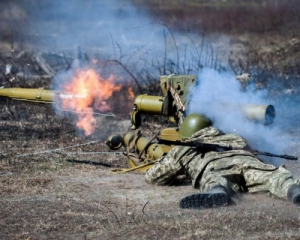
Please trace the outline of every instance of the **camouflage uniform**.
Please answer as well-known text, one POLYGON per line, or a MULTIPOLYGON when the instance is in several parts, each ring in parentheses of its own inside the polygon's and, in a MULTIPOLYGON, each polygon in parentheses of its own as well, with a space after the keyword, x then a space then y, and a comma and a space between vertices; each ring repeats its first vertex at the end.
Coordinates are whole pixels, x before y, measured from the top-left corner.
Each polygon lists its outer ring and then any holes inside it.
MULTIPOLYGON (((198 188, 202 192, 208 191, 214 187, 220 185, 224 186, 228 192, 241 190, 250 192, 269 191, 276 196, 280 198, 287 198, 287 190, 294 184, 299 185, 299 181, 294 181, 292 174, 283 167, 276 167, 272 165, 262 163, 256 156, 249 152, 244 150, 234 150, 219 152, 211 151, 204 154, 200 151, 190 147, 182 146, 175 146, 168 154, 157 161, 157 163, 146 172, 145 178, 148 183, 153 183, 163 185, 171 183, 179 174, 184 173, 192 180, 193 187, 198 188)), ((215 128, 208 127, 192 135, 190 140, 206 143, 211 143, 223 146, 229 146, 237 148, 243 148, 247 146, 246 141, 240 137, 232 134, 225 135, 215 128)))

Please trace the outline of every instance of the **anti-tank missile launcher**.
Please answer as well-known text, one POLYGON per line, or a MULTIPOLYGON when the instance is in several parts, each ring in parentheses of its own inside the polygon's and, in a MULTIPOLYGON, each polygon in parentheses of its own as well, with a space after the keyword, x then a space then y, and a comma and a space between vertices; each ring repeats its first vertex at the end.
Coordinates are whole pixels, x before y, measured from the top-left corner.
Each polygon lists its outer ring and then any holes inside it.
MULTIPOLYGON (((180 119, 182 119, 188 104, 190 94, 190 90, 197 82, 196 76, 192 75, 171 75, 169 76, 161 76, 160 80, 160 84, 163 96, 144 95, 140 95, 135 98, 133 109, 131 115, 132 129, 137 129, 141 124, 141 114, 160 115, 167 116, 173 122, 179 123, 180 119)), ((0 88, 0 96, 11 98, 16 100, 37 102, 46 103, 51 103, 55 101, 59 101, 65 99, 82 98, 87 97, 81 94, 70 94, 52 90, 48 90, 41 88, 0 88)), ((261 105, 247 104, 239 106, 239 111, 248 119, 267 125, 273 123, 275 116, 275 109, 273 105, 261 105)), ((232 106, 224 105, 224 107, 229 108, 232 106)))
MULTIPOLYGON (((171 121, 178 121, 179 117, 178 112, 174 109, 167 113, 164 112, 164 101, 165 101, 164 97, 158 96, 154 96, 143 94, 145 95, 140 95, 136 97, 134 104, 133 111, 131 115, 131 120, 133 125, 133 129, 138 128, 141 124, 141 114, 157 115, 161 115, 168 116, 171 121)), ((239 106, 239 110, 243 115, 243 116, 249 120, 260 123, 266 125, 272 124, 275 118, 275 107, 272 105, 265 105, 248 104, 239 106)), ((228 105, 224 105, 224 108, 228 108, 228 105)))
MULTIPOLYGON (((131 121, 132 125, 131 130, 125 133, 123 137, 119 135, 112 135, 107 139, 106 144, 113 150, 119 149, 122 145, 126 147, 130 166, 134 169, 139 168, 136 164, 136 160, 146 159, 146 163, 141 165, 141 169, 146 170, 149 166, 149 162, 156 160, 167 154, 170 149, 176 145, 181 145, 185 143, 185 137, 189 137, 198 129, 212 125, 212 121, 202 114, 198 113, 186 114, 191 94, 191 90, 197 83, 197 78, 193 75, 171 75, 167 76, 161 76, 160 81, 160 87, 164 96, 155 96, 143 94, 136 97, 134 103, 133 110, 131 114, 131 121), (145 138, 138 129, 141 125, 141 117, 143 114, 158 115, 166 116, 171 121, 176 123, 178 127, 162 129, 154 139, 145 138), (129 153, 132 143, 138 156, 129 153)), ((267 125, 272 124, 275 118, 275 109, 273 105, 261 105, 247 104, 245 105, 240 105, 237 110, 246 118, 255 122, 267 125)), ((224 108, 228 108, 231 106, 224 104, 224 108)))
MULTIPOLYGON (((187 114, 191 94, 191 90, 197 83, 197 78, 193 75, 170 75, 168 76, 161 76, 160 80, 160 84, 163 96, 140 95, 135 98, 131 119, 132 126, 130 130, 122 136, 114 134, 107 139, 106 144, 113 150, 117 150, 123 146, 127 148, 127 155, 131 168, 124 171, 141 170, 146 170, 158 159, 167 154, 174 146, 179 145, 190 146, 186 139, 195 133, 199 129, 212 125, 211 120, 201 113, 197 113, 187 114), (177 124, 177 127, 161 129, 152 139, 144 137, 138 129, 141 125, 141 116, 145 114, 166 116, 171 121, 177 124), (135 149, 135 154, 131 150, 135 149)), ((45 103, 60 102, 66 99, 71 100, 86 98, 87 96, 80 94, 73 94, 39 88, 34 89, 18 88, 0 88, 0 96, 11 98, 17 100, 45 103)), ((273 105, 259 105, 248 104, 241 105, 235 110, 240 112, 244 117, 255 122, 267 125, 272 124, 275 118, 275 109, 273 105)), ((259 151, 259 154, 270 156, 283 157, 292 160, 296 160, 294 156, 280 155, 276 155, 259 151)), ((223 108, 231 108, 233 107, 223 103, 223 108)), ((205 145, 205 147, 214 148, 219 147, 214 145, 210 146, 205 145)))
MULTIPOLYGON (((134 103, 133 110, 131 114, 131 121, 132 125, 131 130, 124 134, 124 136, 116 135, 110 136, 106 142, 109 147, 113 150, 117 150, 122 146, 128 147, 135 136, 135 147, 141 158, 153 161, 163 156, 175 145, 184 142, 185 135, 190 135, 201 124, 207 125, 211 124, 209 119, 201 114, 193 117, 188 124, 186 119, 190 119, 186 115, 186 111, 188 107, 191 90, 197 83, 197 78, 193 75, 170 75, 168 76, 161 76, 160 81, 160 85, 163 95, 159 96, 147 95, 143 94, 136 97, 134 103), (162 129, 157 137, 162 141, 169 141, 169 144, 162 144, 145 137, 140 132, 137 136, 134 130, 141 126, 141 116, 144 114, 167 116, 171 122, 177 123, 177 127, 162 129)), ((70 94, 52 90, 48 90, 41 88, 0 88, 0 96, 11 98, 16 100, 37 102, 44 103, 60 102, 66 99, 70 100, 75 99, 85 98, 86 96, 79 94, 70 94)), ((244 105, 240 105, 238 109, 247 119, 267 125, 273 123, 275 116, 275 108, 271 105, 255 105, 248 104, 244 105)), ((133 156, 127 156, 132 167, 136 166, 131 160, 133 156)), ((224 104, 224 108, 231 108, 231 106, 224 104)))

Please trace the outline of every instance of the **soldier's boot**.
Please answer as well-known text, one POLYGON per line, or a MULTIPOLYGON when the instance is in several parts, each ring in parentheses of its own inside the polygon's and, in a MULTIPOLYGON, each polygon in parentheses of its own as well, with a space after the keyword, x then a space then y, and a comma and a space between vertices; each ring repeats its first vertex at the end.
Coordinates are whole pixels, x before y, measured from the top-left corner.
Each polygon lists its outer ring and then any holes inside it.
POLYGON ((298 185, 292 185, 289 189, 287 195, 288 199, 292 201, 294 204, 299 205, 300 205, 300 186, 298 185))
POLYGON ((181 200, 179 204, 180 208, 193 208, 195 209, 210 208, 228 205, 230 201, 230 198, 225 187, 224 187, 220 185, 219 186, 213 187, 210 191, 206 192, 202 192, 195 194, 190 195, 185 197, 181 200))

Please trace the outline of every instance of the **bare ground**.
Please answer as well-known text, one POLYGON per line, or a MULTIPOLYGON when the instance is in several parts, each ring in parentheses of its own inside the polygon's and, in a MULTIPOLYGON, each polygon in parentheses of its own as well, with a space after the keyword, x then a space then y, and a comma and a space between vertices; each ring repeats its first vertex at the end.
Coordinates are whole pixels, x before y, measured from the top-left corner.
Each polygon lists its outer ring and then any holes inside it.
MULTIPOLYGON (((123 154, 107 153, 89 153, 93 152, 105 152, 109 150, 97 137, 90 139, 77 137, 74 128, 70 122, 65 119, 56 119, 51 108, 29 103, 14 103, 0 100, 1 117, 0 130, 0 239, 300 239, 300 208, 285 200, 275 198, 266 193, 238 195, 234 197, 232 206, 197 211, 179 209, 178 203, 182 197, 195 192, 189 181, 185 180, 176 186, 153 186, 145 183, 143 173, 130 173, 124 174, 112 173, 110 169, 128 166, 123 154), (18 115, 22 111, 26 116, 18 115)), ((254 39, 253 45, 262 45, 261 51, 265 54, 286 47, 287 37, 291 40, 285 60, 299 53, 299 29, 292 34, 281 34, 282 40, 268 32, 249 37, 245 34, 232 43, 237 52, 245 50, 245 42, 250 42, 254 39)), ((300 157, 299 130, 297 125, 291 132, 295 138, 295 145, 291 147, 289 154, 300 157)), ((300 162, 282 162, 297 178, 300 174, 300 162)), ((172 25, 172 19, 183 22, 185 14, 178 13, 180 16, 172 17, 168 23, 172 25)), ((218 30, 220 21, 211 22, 208 16, 208 28, 214 27, 218 30)), ((156 131, 157 125, 152 124, 146 125, 149 133, 156 131)), ((264 25, 258 19, 256 24, 248 24, 251 28, 264 25)), ((10 52, 11 44, 6 42, 6 52, 10 52)), ((242 14, 241 19, 232 23, 244 23, 242 14)), ((176 13, 168 3, 167 10, 176 13)), ((164 7, 158 8, 154 5, 153 9, 161 11, 164 7)), ((297 65, 296 59, 290 60, 297 65)), ((102 134, 102 127, 97 132, 102 134)), ((283 31, 291 31, 282 27, 283 31)), ((236 29, 235 34, 240 33, 236 29)))
MULTIPOLYGON (((145 182, 143 173, 134 172, 124 174, 111 172, 112 169, 126 167, 127 163, 125 157, 119 153, 94 153, 108 151, 107 147, 101 142, 96 142, 92 139, 81 139, 71 134, 63 134, 55 137, 54 124, 49 134, 39 140, 35 138, 27 139, 19 123, 19 129, 14 133, 7 129, 2 130, 2 136, 18 134, 18 139, 2 139, 0 145, 2 152, 0 164, 0 190, 1 200, 0 239, 300 239, 300 208, 285 200, 274 198, 267 193, 251 194, 242 194, 234 197, 232 205, 216 209, 192 210, 185 210, 179 209, 178 204, 181 198, 196 191, 186 179, 181 179, 176 186, 160 186, 150 185, 145 182)), ((298 178, 300 170, 300 162, 283 162, 298 178)), ((145 125, 149 132, 154 131, 157 125, 151 123, 145 125)), ((294 155, 300 156, 298 145, 292 150, 294 155)), ((59 125, 59 120, 54 122, 59 125)))
POLYGON ((143 174, 130 173, 124 174, 113 174, 107 169, 91 166, 82 166, 70 164, 60 171, 47 173, 35 173, 29 175, 17 174, 1 177, 1 217, 0 226, 2 239, 126 239, 238 239, 276 239, 299 238, 300 227, 299 223, 300 217, 299 208, 286 201, 272 198, 266 194, 244 194, 235 199, 235 203, 228 207, 198 211, 190 210, 179 210, 178 201, 187 194, 195 192, 190 186, 172 186, 168 187, 148 185, 143 181, 143 174))

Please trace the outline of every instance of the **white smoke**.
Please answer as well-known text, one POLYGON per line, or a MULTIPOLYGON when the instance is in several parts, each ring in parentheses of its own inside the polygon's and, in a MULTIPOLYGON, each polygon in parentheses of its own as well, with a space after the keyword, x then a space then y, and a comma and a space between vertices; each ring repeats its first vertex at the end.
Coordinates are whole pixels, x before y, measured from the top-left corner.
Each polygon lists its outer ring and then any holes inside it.
MULTIPOLYGON (((196 87, 192 89, 192 96, 189 104, 188 113, 199 113, 204 114, 213 121, 213 125, 226 133, 235 133, 245 138, 251 147, 261 151, 271 152, 279 154, 283 154, 287 147, 292 144, 292 137, 287 135, 283 136, 283 129, 276 121, 276 117, 273 124, 265 126, 264 124, 254 122, 244 117, 240 109, 247 104, 260 104, 258 105, 272 104, 272 102, 269 98, 266 90, 260 91, 251 89, 246 92, 241 90, 240 83, 236 80, 236 76, 232 73, 228 72, 218 72, 215 70, 205 68, 199 72, 198 79, 198 83, 196 87)), ((276 105, 274 105, 276 110, 276 105)))
POLYGON ((154 24, 145 11, 138 10, 128 1, 111 0, 109 1, 98 1, 92 0, 88 1, 80 0, 72 1, 50 1, 48 4, 32 1, 27 10, 31 17, 31 23, 29 31, 32 35, 37 36, 36 43, 46 48, 53 50, 64 50, 80 45, 85 50, 92 49, 103 56, 109 57, 116 55, 128 56, 137 47, 141 48, 151 42, 152 46, 151 50, 154 51, 159 45, 158 41, 154 41, 153 36, 157 37, 157 24, 154 24))
MULTIPOLYGON (((170 29, 158 20, 151 18, 147 12, 141 8, 137 9, 130 1, 110 0, 97 1, 99 0, 49 1, 28 0, 18 2, 26 11, 28 18, 27 27, 19 30, 23 30, 25 34, 33 37, 28 39, 43 50, 47 49, 62 52, 81 46, 83 52, 92 57, 96 54, 100 59, 118 59, 132 71, 140 72, 147 71, 156 76, 159 82, 159 76, 166 73, 154 67, 165 65, 165 59, 173 59, 166 68, 168 73, 183 74, 193 74, 203 67, 216 68, 217 57, 223 60, 227 59, 228 52, 217 52, 218 44, 212 44, 214 39, 222 39, 222 49, 229 49, 230 39, 223 35, 215 35, 213 39, 188 33, 183 31, 179 32, 170 29), (174 65, 177 71, 171 72, 174 65)), ((234 132, 241 135, 248 140, 251 146, 260 150, 282 153, 290 142, 290 136, 278 139, 282 129, 282 122, 280 116, 285 114, 285 109, 290 103, 278 105, 274 103, 277 115, 275 121, 272 125, 266 126, 249 121, 243 117, 238 108, 244 104, 273 104, 267 97, 267 91, 259 91, 241 92, 239 84, 232 73, 226 72, 220 73, 214 70, 205 68, 199 74, 199 85, 194 89, 189 111, 204 113, 213 120, 215 126, 226 132, 234 132)), ((68 72, 62 77, 68 79, 68 72)), ((124 76, 129 73, 119 71, 124 76)), ((65 80, 58 77, 61 82, 65 80)))
MULTIPOLYGON (((180 32, 169 28, 158 18, 154 18, 148 14, 146 7, 136 8, 131 1, 110 0, 100 1, 97 0, 51 1, 46 2, 34 0, 29 0, 25 3, 19 3, 23 8, 29 18, 27 22, 27 28, 16 29, 23 32, 26 39, 37 48, 42 51, 49 51, 62 52, 68 56, 74 57, 74 49, 80 46, 84 54, 85 52, 90 59, 95 57, 102 60, 113 59, 122 60, 122 63, 135 69, 151 68, 155 65, 154 69, 166 65, 166 59, 170 60, 169 66, 165 66, 166 71, 157 71, 159 80, 159 74, 172 73, 180 74, 184 72, 189 73, 200 65, 204 66, 215 65, 216 57, 217 54, 210 44, 214 41, 209 41, 202 35, 198 35, 181 30, 180 32)), ((222 43, 224 44, 226 37, 222 37, 222 43)))

